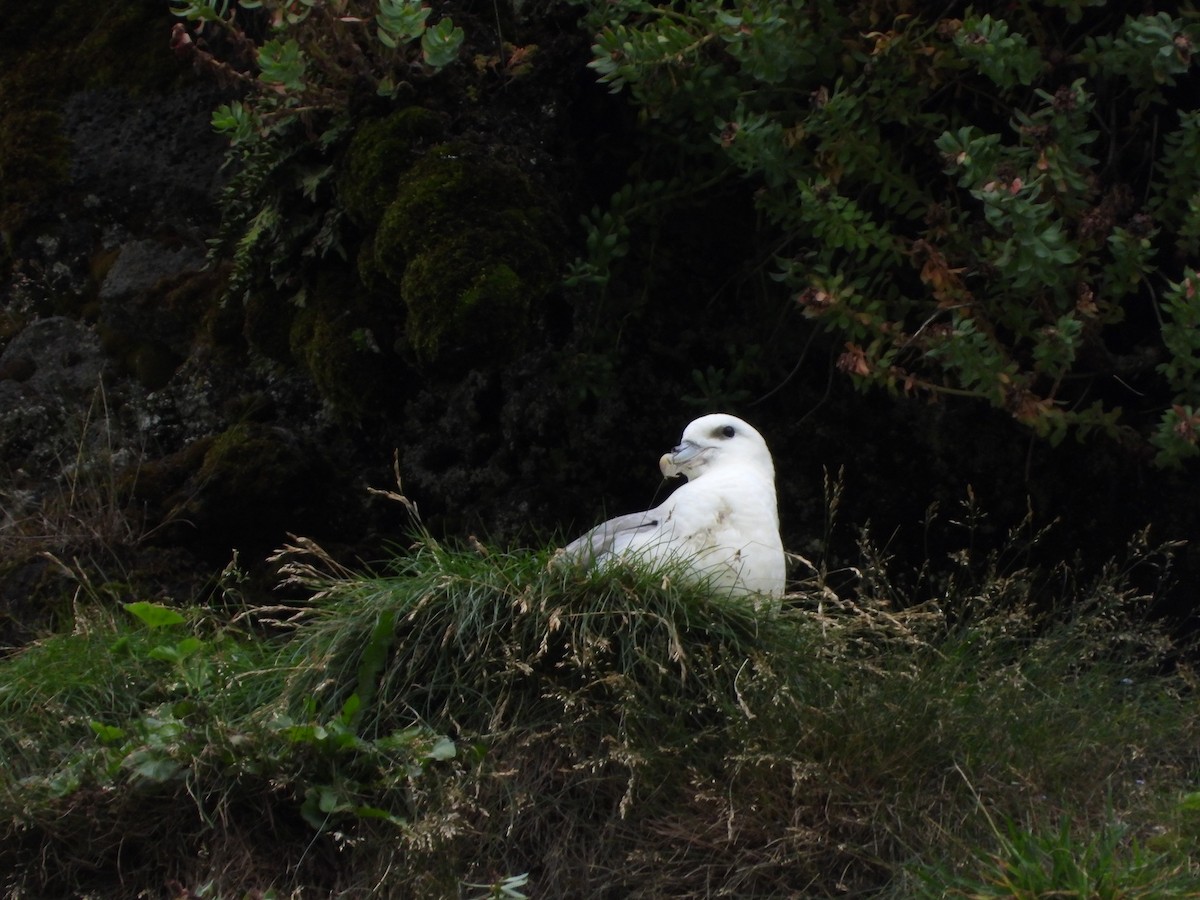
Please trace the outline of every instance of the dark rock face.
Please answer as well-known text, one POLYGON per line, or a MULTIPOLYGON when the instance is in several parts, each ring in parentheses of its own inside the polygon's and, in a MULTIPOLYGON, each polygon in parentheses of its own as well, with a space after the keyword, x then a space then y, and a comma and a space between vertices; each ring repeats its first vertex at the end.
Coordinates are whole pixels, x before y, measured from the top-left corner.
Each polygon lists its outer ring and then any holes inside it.
POLYGON ((220 94, 208 86, 194 85, 163 95, 132 95, 127 91, 113 88, 80 91, 69 97, 63 107, 63 130, 71 143, 70 184, 96 220, 148 233, 161 228, 202 240, 214 222, 213 198, 221 180, 220 169, 224 156, 224 141, 212 132, 209 119, 220 94))
POLYGON ((204 254, 199 248, 186 246, 174 247, 150 240, 131 240, 119 246, 117 257, 99 288, 99 300, 114 300, 152 289, 163 279, 187 271, 198 271, 204 264, 204 254))
POLYGON ((73 403, 87 397, 98 385, 108 366, 93 332, 84 325, 68 317, 56 316, 34 321, 17 333, 0 354, 0 390, 10 406, 15 406, 23 399, 38 399, 73 403))
POLYGON ((47 473, 58 461, 71 459, 74 454, 73 437, 65 424, 72 414, 89 409, 106 376, 112 376, 111 365, 92 330, 75 320, 60 315, 33 321, 19 332, 0 353, 0 461, 6 469, 47 473))

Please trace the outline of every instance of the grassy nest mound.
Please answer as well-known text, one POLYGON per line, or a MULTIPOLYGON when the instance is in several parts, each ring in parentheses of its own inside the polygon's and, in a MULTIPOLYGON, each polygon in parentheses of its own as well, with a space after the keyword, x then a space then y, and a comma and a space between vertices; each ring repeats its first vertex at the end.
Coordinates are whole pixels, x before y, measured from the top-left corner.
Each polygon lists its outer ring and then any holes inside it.
POLYGON ((413 547, 370 572, 345 569, 314 544, 298 539, 279 556, 291 601, 242 607, 230 572, 224 610, 177 610, 151 603, 80 603, 73 631, 48 636, 4 660, 0 702, 0 864, 8 893, 126 896, 172 887, 181 896, 751 897, 840 895, 962 896, 1196 896, 1199 817, 1192 787, 1200 729, 1191 676, 1168 639, 1141 614, 1151 595, 1130 586, 1168 558, 1142 544, 1094 578, 1031 571, 996 555, 901 574, 864 539, 860 564, 840 574, 817 573, 770 615, 683 578, 682 570, 635 565, 588 573, 561 564, 552 553, 449 548, 422 533, 413 547))

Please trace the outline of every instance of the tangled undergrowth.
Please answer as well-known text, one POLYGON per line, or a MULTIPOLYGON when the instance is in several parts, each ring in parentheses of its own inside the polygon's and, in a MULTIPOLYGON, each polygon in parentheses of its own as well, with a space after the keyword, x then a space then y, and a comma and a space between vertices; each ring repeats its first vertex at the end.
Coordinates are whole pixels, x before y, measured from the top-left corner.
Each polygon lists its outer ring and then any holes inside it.
POLYGON ((422 532, 414 547, 375 571, 348 571, 312 543, 298 539, 280 555, 291 598, 271 608, 239 606, 232 582, 226 610, 183 609, 130 601, 122 610, 80 600, 71 631, 48 636, 0 662, 0 866, 7 895, 334 896, 1004 896, 1198 896, 1200 722, 1191 672, 1169 638, 1144 616, 1171 553, 1137 536, 1127 557, 1089 579, 1065 566, 1046 572, 1020 562, 1036 534, 1022 530, 1004 553, 975 558, 969 550, 906 573, 863 538, 857 567, 810 575, 770 618, 660 569, 583 573, 557 564, 552 554, 446 547, 422 532))

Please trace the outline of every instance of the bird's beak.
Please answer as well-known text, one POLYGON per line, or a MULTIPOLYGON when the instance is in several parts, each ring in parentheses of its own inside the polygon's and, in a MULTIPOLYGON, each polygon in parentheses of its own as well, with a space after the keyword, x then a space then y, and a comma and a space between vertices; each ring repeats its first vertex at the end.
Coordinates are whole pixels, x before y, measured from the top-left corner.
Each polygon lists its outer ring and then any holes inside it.
POLYGON ((685 441, 678 446, 660 458, 660 470, 665 477, 672 478, 688 474, 691 463, 697 460, 702 454, 704 449, 691 441, 685 441))

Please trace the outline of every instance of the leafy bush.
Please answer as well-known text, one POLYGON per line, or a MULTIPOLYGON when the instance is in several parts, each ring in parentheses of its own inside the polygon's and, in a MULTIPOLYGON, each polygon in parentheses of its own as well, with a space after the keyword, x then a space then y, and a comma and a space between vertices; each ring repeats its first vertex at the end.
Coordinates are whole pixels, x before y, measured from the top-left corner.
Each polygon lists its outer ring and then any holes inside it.
POLYGON ((335 168, 331 154, 348 137, 354 109, 371 97, 396 98, 412 81, 431 77, 456 60, 465 33, 447 17, 430 24, 430 8, 414 0, 175 0, 175 13, 192 26, 177 25, 172 45, 204 72, 238 89, 242 96, 218 107, 212 115, 214 129, 230 138, 234 174, 222 198, 222 227, 211 243, 214 255, 231 253, 235 264, 231 294, 240 296, 254 277, 266 278, 302 307, 304 282, 297 269, 304 258, 345 257, 343 213, 333 198, 335 168), (251 35, 261 30, 264 21, 269 38, 256 41, 251 35))
MULTIPOLYGON (((838 365, 857 383, 933 398, 948 395, 982 398, 1052 441, 1099 430, 1123 441, 1151 432, 1159 464, 1174 464, 1197 453, 1198 364, 1196 275, 1179 262, 1196 254, 1200 214, 1196 111, 1186 107, 1194 44, 1200 31, 1188 9, 1129 17, 1114 4, 1066 2, 946 7, 936 19, 903 3, 757 2, 728 7, 695 0, 679 4, 579 1, 596 36, 591 67, 612 90, 628 92, 657 140, 689 158, 697 180, 732 165, 751 183, 776 247, 776 276, 802 311, 845 343, 838 365), (1158 404, 1151 420, 1124 414, 1123 403, 1158 404)), ((576 265, 576 276, 596 276, 621 254, 623 202, 588 218, 591 257, 576 265)))

